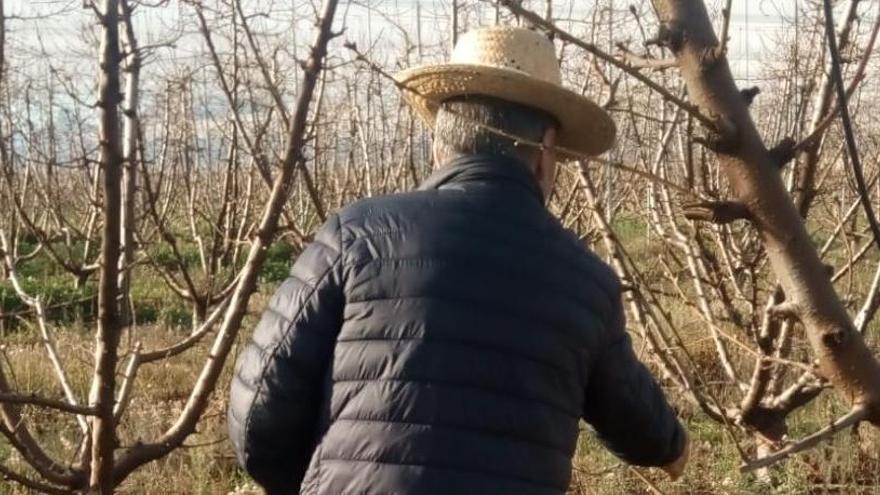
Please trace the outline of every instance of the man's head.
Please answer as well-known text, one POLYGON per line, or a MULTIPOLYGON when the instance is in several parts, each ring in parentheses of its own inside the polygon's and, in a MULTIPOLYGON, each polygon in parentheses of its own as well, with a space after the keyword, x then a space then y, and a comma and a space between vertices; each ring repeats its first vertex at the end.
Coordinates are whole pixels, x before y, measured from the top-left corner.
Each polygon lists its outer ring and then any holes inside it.
POLYGON ((555 145, 563 161, 601 154, 612 145, 616 128, 608 113, 584 96, 563 87, 560 67, 553 42, 538 32, 515 26, 492 26, 478 29, 462 34, 456 44, 449 62, 406 69, 395 76, 404 98, 425 122, 436 129, 440 165, 457 154, 487 150, 519 159, 542 170, 541 177, 549 176, 541 165, 555 161, 536 158, 544 153, 552 154, 553 146, 527 146, 526 141, 555 145), (502 124, 491 126, 522 138, 520 144, 514 147, 515 140, 497 138, 488 130, 473 127, 473 120, 478 124, 502 124))
POLYGON ((488 96, 466 95, 451 98, 441 103, 434 124, 434 139, 433 150, 435 167, 440 167, 456 157, 471 154, 488 154, 509 157, 518 160, 535 174, 545 198, 550 196, 556 169, 556 158, 554 150, 558 123, 549 113, 523 105, 488 96))

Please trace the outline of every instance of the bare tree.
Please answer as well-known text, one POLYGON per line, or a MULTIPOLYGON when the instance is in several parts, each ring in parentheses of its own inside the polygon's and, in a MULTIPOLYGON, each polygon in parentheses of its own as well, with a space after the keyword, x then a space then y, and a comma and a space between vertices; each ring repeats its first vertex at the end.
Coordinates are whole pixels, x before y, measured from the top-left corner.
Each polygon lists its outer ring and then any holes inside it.
MULTIPOLYGON (((94 369, 88 406, 79 405, 72 391, 65 402, 13 390, 0 369, 0 414, 3 420, 0 431, 42 480, 37 482, 4 466, 3 475, 34 490, 50 493, 65 493, 71 489, 110 494, 134 470, 179 448, 202 417, 241 325, 269 246, 277 236, 278 222, 288 200, 296 171, 303 166, 310 107, 322 71, 337 3, 333 0, 325 3, 310 57, 304 65, 300 91, 289 122, 286 147, 278 163, 278 172, 269 181, 271 187, 244 264, 234 279, 233 288, 191 336, 166 349, 144 350, 139 342, 134 345, 118 382, 122 334, 132 331, 123 315, 124 289, 133 260, 136 227, 133 213, 140 133, 137 116, 139 55, 132 28, 132 9, 125 0, 104 0, 96 10, 102 25, 98 115, 99 127, 101 194, 101 241, 94 369), (178 355, 205 337, 218 321, 217 335, 185 405, 168 430, 152 442, 140 441, 120 451, 119 420, 125 414, 140 365, 178 355), (22 405, 46 408, 86 418, 79 463, 67 465, 51 457, 32 435, 20 409, 22 405), (119 74, 126 69, 126 96, 122 97, 119 74), (124 105, 125 126, 120 124, 120 105, 124 105), (124 44, 120 38, 119 25, 123 26, 124 44)), ((0 249, 8 275, 22 299, 34 308, 40 327, 48 326, 40 299, 29 296, 16 277, 16 267, 20 262, 2 230, 0 249)), ((164 223, 147 175, 143 178, 149 206, 160 230, 164 223)), ((50 356, 57 356, 47 330, 46 341, 50 356)), ((63 367, 58 360, 58 379, 65 385, 63 367)), ((2 167, 8 166, 4 155, 2 167)), ((173 235, 164 237, 172 243, 173 235)))
MULTIPOLYGON (((672 52, 687 90, 688 100, 684 101, 639 72, 643 68, 667 68, 669 64, 642 58, 638 66, 620 60, 573 36, 513 2, 502 2, 518 15, 635 78, 705 127, 708 136, 696 139, 718 157, 718 170, 724 172, 735 199, 686 198, 682 214, 693 221, 714 221, 718 251, 708 249, 701 229, 678 226, 676 206, 669 194, 668 169, 660 163, 668 157, 665 150, 680 121, 676 116, 663 132, 658 156, 645 167, 653 174, 660 173, 660 197, 652 194, 651 225, 682 247, 701 316, 708 325, 724 375, 745 392, 741 406, 732 412, 712 397, 699 397, 678 360, 659 360, 710 416, 729 425, 740 424, 757 431, 773 442, 782 442, 787 414, 815 398, 825 387, 824 380, 830 381, 852 405, 852 411, 818 433, 788 445, 762 459, 748 461, 743 450, 744 470, 758 469, 809 446, 841 428, 867 419, 877 424, 877 402, 880 391, 880 368, 834 290, 828 268, 819 258, 801 218, 801 212, 791 200, 779 171, 798 149, 795 142, 787 138, 771 149, 766 148, 748 110, 755 93, 737 88, 725 57, 726 38, 718 42, 703 2, 669 1, 654 2, 660 19, 658 35, 649 42, 672 52), (739 301, 748 302, 752 313, 758 310, 757 300, 739 283, 745 270, 754 272, 765 253, 781 286, 773 292, 760 327, 751 335, 759 350, 755 351, 722 330, 722 318, 744 328, 753 317, 738 310, 739 301), (803 365, 805 372, 787 390, 779 391, 783 371, 777 364, 787 356, 792 322, 803 324, 819 368, 803 365), (731 252, 743 253, 747 245, 730 244, 729 224, 738 220, 749 220, 763 245, 753 245, 751 232, 741 231, 753 250, 760 247, 760 256, 748 255, 737 263, 731 252), (731 358, 730 345, 742 346, 758 356, 750 382, 744 382, 731 358), (722 303, 721 319, 712 307, 716 300, 722 303), (766 396, 769 389, 777 389, 775 400, 766 396)), ((801 206, 809 202, 816 156, 808 157, 808 167, 800 182, 801 206)), ((825 120, 829 114, 828 83, 822 83, 816 111, 825 120)), ((635 313, 651 314, 659 301, 637 297, 635 313)), ((618 271, 630 284, 642 285, 632 268, 618 262, 618 271)), ((669 328, 669 318, 659 324, 640 316, 641 327, 669 328)), ((655 340, 652 346, 656 354, 663 354, 664 346, 655 340)), ((694 154, 687 150, 682 160, 689 167, 694 154)), ((619 245, 612 243, 612 258, 620 259, 619 245)), ((875 41, 872 35, 863 60, 867 60, 875 41)), ((724 186, 709 183, 702 181, 717 194, 724 186)), ((819 139, 816 123, 809 139, 819 139)), ((844 26, 850 26, 856 14, 850 13, 844 26)), ((686 167, 686 178, 699 171, 686 167)), ((846 39, 849 30, 845 27, 839 36, 846 39)), ((607 225, 602 229, 606 237, 611 234, 607 225)), ((598 207, 595 196, 589 201, 598 207)))

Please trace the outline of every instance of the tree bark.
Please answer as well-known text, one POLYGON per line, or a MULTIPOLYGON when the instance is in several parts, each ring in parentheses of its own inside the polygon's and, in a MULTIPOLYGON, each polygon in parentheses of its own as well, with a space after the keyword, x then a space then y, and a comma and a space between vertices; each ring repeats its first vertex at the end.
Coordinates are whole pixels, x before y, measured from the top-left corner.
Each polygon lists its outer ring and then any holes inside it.
POLYGON ((718 154, 720 163, 738 200, 749 209, 752 223, 760 233, 774 271, 805 330, 822 372, 854 405, 866 407, 869 411, 867 419, 880 426, 880 366, 853 325, 833 286, 810 238, 800 215, 785 188, 779 173, 752 120, 746 104, 734 82, 726 57, 708 57, 718 44, 703 2, 690 0, 654 0, 658 15, 671 35, 669 47, 675 54, 690 97, 706 113, 715 116, 722 145, 718 154))
POLYGON ((92 382, 91 402, 98 412, 92 423, 92 449, 89 488, 90 492, 108 495, 113 491, 114 450, 117 443, 113 410, 114 405, 120 324, 117 297, 119 293, 118 280, 118 267, 120 252, 120 227, 122 154, 119 123, 118 106, 121 100, 119 74, 120 61, 118 0, 103 0, 101 21, 103 34, 101 45, 98 113, 101 154, 100 164, 103 175, 103 225, 98 296, 98 316, 95 355, 95 369, 92 382))

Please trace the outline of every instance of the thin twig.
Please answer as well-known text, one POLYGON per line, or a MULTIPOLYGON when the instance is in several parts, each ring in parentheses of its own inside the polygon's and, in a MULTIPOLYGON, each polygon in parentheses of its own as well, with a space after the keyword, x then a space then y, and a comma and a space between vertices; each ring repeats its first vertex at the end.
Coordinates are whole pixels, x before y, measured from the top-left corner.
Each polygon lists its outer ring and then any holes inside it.
POLYGON ((616 46, 629 66, 635 69, 650 69, 656 71, 661 71, 678 66, 676 59, 660 59, 647 56, 642 56, 635 53, 630 50, 622 43, 618 43, 616 46))
MULTIPOLYGON (((865 76, 866 69, 880 32, 880 16, 877 16, 864 51, 860 59, 859 64, 853 74, 849 85, 846 90, 846 101, 850 98, 863 80, 865 76)), ((814 144, 821 136, 837 115, 841 108, 839 103, 823 117, 810 134, 795 145, 794 151, 800 151, 814 144)))
POLYGON ((139 364, 145 364, 175 356, 191 348, 203 339, 214 327, 214 325, 225 312, 228 301, 215 308, 209 317, 193 332, 186 338, 169 346, 155 350, 143 352, 139 354, 139 364))
POLYGON ((637 468, 632 465, 627 466, 630 471, 636 475, 640 480, 644 482, 650 491, 656 495, 664 495, 664 492, 662 491, 651 481, 637 468))
POLYGON ((856 183, 858 192, 876 243, 880 248, 880 226, 873 210, 869 192, 866 185, 863 171, 855 139, 847 102, 847 97, 840 64, 840 58, 834 28, 833 14, 831 0, 823 0, 823 5, 825 17, 825 28, 827 41, 831 62, 831 72, 836 88, 841 120, 851 166, 856 183))

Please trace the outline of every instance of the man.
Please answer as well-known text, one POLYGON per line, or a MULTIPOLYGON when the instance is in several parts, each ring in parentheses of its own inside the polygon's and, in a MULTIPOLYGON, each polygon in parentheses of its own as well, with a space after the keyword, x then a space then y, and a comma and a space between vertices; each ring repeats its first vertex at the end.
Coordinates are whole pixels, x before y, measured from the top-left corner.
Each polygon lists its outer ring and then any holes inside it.
POLYGON ((686 435, 650 374, 636 359, 625 329, 619 281, 612 271, 560 225, 545 208, 556 170, 555 148, 568 155, 601 153, 611 145, 615 129, 609 117, 591 101, 562 88, 552 42, 536 33, 519 28, 499 27, 466 33, 455 48, 452 63, 412 69, 397 76, 409 103, 434 127, 435 173, 415 192, 359 201, 337 213, 322 227, 276 293, 238 363, 231 391, 228 427, 241 463, 267 493, 348 494, 563 494, 568 486, 581 418, 592 425, 604 445, 627 463, 664 467, 672 477, 680 476, 687 458, 686 435))

